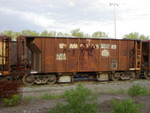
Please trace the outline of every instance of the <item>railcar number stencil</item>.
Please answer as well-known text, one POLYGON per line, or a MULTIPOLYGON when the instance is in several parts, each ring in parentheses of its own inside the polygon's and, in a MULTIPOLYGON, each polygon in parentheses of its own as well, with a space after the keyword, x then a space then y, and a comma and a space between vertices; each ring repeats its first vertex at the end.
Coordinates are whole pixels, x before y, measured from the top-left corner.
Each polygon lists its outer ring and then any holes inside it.
POLYGON ((101 44, 101 48, 104 49, 109 49, 109 44, 101 44))
POLYGON ((59 46, 60 49, 66 48, 66 44, 62 43, 60 43, 59 46))
POLYGON ((111 45, 111 49, 116 49, 116 45, 111 45))
MULTIPOLYGON (((111 49, 116 49, 117 47, 117 45, 104 44, 98 45, 100 44, 82 44, 82 42, 79 46, 81 47, 85 47, 88 48, 92 47, 96 49, 99 49, 99 46, 101 46, 101 49, 109 49, 111 46, 111 49)), ((69 49, 78 49, 78 45, 79 44, 73 43, 71 44, 69 44, 69 49)), ((67 44, 63 43, 59 43, 59 48, 62 49, 66 48, 67 46, 67 44)))
POLYGON ((102 53, 102 56, 108 57, 109 55, 109 50, 102 50, 101 55, 102 53))
POLYGON ((57 53, 56 56, 56 60, 66 60, 66 54, 64 53, 57 53))
POLYGON ((69 47, 71 49, 77 49, 78 48, 78 44, 70 44, 69 47))

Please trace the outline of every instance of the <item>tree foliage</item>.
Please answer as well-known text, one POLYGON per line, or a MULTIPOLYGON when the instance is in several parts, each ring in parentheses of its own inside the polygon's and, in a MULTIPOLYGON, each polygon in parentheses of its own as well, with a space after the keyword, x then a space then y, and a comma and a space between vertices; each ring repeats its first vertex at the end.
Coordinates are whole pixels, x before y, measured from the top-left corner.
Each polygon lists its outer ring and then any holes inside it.
POLYGON ((0 33, 0 35, 6 35, 13 38, 13 39, 17 38, 20 34, 19 32, 13 32, 12 30, 8 30, 6 31, 2 31, 4 32, 0 33))
POLYGON ((21 30, 21 35, 25 35, 34 36, 38 36, 40 34, 35 31, 29 30, 23 30, 22 32, 21 30))
MULTIPOLYGON (((0 33, 0 35, 6 35, 12 37, 14 39, 15 39, 20 35, 36 36, 43 36, 54 37, 58 36, 56 37, 64 37, 68 36, 66 37, 72 36, 82 38, 107 38, 108 36, 108 34, 104 32, 100 31, 97 31, 91 34, 91 35, 87 33, 85 33, 78 28, 76 29, 74 29, 70 31, 70 33, 57 32, 53 30, 49 31, 48 30, 44 30, 40 33, 36 32, 37 31, 26 29, 28 30, 23 30, 20 32, 15 32, 11 30, 7 30, 0 33)), ((145 40, 149 39, 149 36, 145 36, 144 34, 140 34, 137 32, 132 32, 134 33, 130 33, 123 36, 124 39, 134 39, 145 40)))
POLYGON ((133 32, 135 33, 131 33, 124 35, 124 37, 122 38, 127 39, 134 39, 145 40, 149 39, 149 36, 145 36, 144 34, 140 34, 137 32, 133 32))
POLYGON ((76 37, 80 37, 80 38, 84 37, 84 33, 81 31, 80 31, 79 27, 78 29, 71 30, 71 35, 76 37))
POLYGON ((96 33, 95 31, 92 35, 92 38, 103 38, 101 37, 105 38, 109 36, 104 32, 98 31, 96 33))

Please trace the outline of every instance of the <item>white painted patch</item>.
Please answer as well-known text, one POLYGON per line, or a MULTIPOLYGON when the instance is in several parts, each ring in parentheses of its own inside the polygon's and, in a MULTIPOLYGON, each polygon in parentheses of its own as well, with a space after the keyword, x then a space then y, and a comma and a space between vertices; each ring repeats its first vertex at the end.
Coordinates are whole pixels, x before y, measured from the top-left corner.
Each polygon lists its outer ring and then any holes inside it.
POLYGON ((111 45, 111 49, 116 49, 116 45, 111 45))
POLYGON ((78 44, 70 44, 69 47, 71 49, 77 49, 78 48, 78 44))
POLYGON ((109 49, 109 44, 101 44, 101 48, 104 49, 109 49))
POLYGON ((99 44, 95 44, 97 50, 98 48, 99 50, 99 44))
POLYGON ((66 54, 64 53, 57 53, 56 56, 56 60, 66 60, 66 54))
POLYGON ((59 46, 60 49, 66 48, 66 44, 62 43, 60 43, 59 46))
POLYGON ((87 44, 80 44, 81 49, 83 47, 88 48, 92 48, 99 49, 99 44, 89 44, 91 45, 87 44))
POLYGON ((60 76, 58 82, 71 82, 71 76, 60 76))
POLYGON ((101 56, 105 56, 108 57, 109 55, 109 50, 102 50, 101 54, 103 55, 101 56))
POLYGON ((80 44, 80 47, 84 47, 89 48, 89 45, 87 44, 80 44))

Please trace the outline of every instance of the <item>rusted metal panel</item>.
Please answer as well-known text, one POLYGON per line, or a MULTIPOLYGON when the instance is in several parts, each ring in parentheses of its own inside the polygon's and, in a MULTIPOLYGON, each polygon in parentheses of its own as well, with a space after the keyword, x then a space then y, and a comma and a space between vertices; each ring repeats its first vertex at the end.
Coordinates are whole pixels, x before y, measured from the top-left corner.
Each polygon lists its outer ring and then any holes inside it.
POLYGON ((7 36, 0 36, 0 75, 9 75, 10 73, 10 62, 11 64, 10 59, 10 44, 11 38, 7 36))
POLYGON ((128 50, 127 49, 127 41, 121 41, 120 46, 120 55, 119 62, 120 60, 119 65, 119 70, 128 70, 127 65, 128 52, 127 54, 128 50))
POLYGON ((129 53, 129 68, 134 68, 134 45, 135 47, 134 43, 135 45, 134 41, 128 41, 128 46, 129 50, 128 55, 129 53))
POLYGON ((109 69, 109 55, 110 57, 109 50, 110 47, 109 40, 101 40, 101 46, 100 44, 101 54, 100 52, 101 58, 101 63, 100 68, 101 66, 101 71, 108 71, 109 69))
POLYGON ((67 39, 56 39, 56 43, 55 41, 56 45, 56 51, 55 52, 56 56, 55 61, 56 59, 56 72, 66 72, 67 70, 67 39))
POLYGON ((99 64, 98 60, 99 56, 99 40, 85 39, 81 39, 80 42, 80 46, 79 44, 80 48, 80 60, 79 58, 80 64, 80 71, 98 71, 99 69, 99 64))
POLYGON ((99 59, 98 61, 99 57, 99 48, 100 50, 99 45, 99 40, 95 40, 93 39, 94 40, 91 39, 89 48, 88 52, 89 50, 88 58, 89 56, 89 65, 88 70, 94 71, 98 71, 99 69, 99 61, 98 63, 99 59))
POLYGON ((44 41, 44 46, 45 44, 44 48, 45 46, 44 51, 45 52, 44 56, 45 54, 44 59, 44 65, 45 71, 43 72, 54 72, 55 71, 54 62, 55 58, 54 53, 55 55, 54 41, 56 39, 52 38, 47 39, 49 38, 45 38, 44 41))
MULTIPOLYGON (((131 61, 130 54, 131 50, 134 49, 134 41, 132 40, 121 40, 103 39, 99 39, 71 38, 66 38, 46 37, 30 37, 33 38, 32 43, 28 43, 33 45, 32 46, 34 47, 30 47, 32 50, 32 54, 35 53, 32 56, 32 63, 34 63, 33 67, 38 66, 34 69, 38 70, 38 72, 43 73, 65 72, 85 72, 106 71, 118 71, 129 70, 129 66, 132 65, 128 62, 131 61), (41 63, 40 65, 40 61, 41 59, 41 63), (40 56, 41 53, 41 58, 40 56)), ((29 37, 25 39, 29 40, 29 37)))
POLYGON ((68 39, 68 65, 67 65, 69 73, 70 72, 77 72, 78 70, 78 48, 79 50, 78 40, 76 39, 68 39))
POLYGON ((111 51, 110 55, 111 53, 110 58, 110 68, 109 66, 110 70, 114 71, 118 69, 119 69, 119 64, 118 66, 119 62, 119 53, 118 55, 119 47, 119 41, 115 40, 111 40, 110 51, 111 51))

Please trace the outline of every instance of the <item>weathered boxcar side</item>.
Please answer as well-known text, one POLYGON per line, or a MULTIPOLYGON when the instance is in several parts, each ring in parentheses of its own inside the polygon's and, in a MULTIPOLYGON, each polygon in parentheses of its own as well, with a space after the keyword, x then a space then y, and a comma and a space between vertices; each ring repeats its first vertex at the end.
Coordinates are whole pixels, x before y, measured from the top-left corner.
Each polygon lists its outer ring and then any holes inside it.
MULTIPOLYGON (((24 69, 28 70, 28 68, 35 71, 30 72, 33 73, 37 72, 39 74, 47 74, 45 81, 37 76, 31 78, 35 78, 28 81, 27 80, 27 84, 32 84, 34 80, 37 83, 45 83, 48 81, 51 83, 49 76, 53 79, 59 76, 59 81, 67 81, 65 82, 71 81, 71 78, 76 75, 82 75, 87 74, 88 76, 93 75, 99 80, 106 80, 110 79, 114 80, 123 79, 134 79, 136 71, 140 71, 141 67, 141 53, 138 52, 141 46, 141 42, 137 40, 130 40, 108 39, 98 39, 80 38, 76 38, 54 37, 43 37, 23 36, 19 36, 18 39, 18 63, 19 61, 18 67, 24 67, 24 69), (31 60, 27 59, 26 49, 26 45, 31 51, 31 60), (65 76, 65 80, 61 79, 65 76), (26 66, 30 64, 30 67, 26 66), (63 75, 65 74, 67 73, 67 76, 63 75)), ((25 82, 26 82, 28 75, 24 77, 25 82)))
POLYGON ((142 54, 141 65, 142 63, 141 68, 141 72, 144 76, 146 78, 150 79, 150 41, 148 40, 143 40, 142 43, 142 47, 141 52, 142 50, 142 54))
POLYGON ((0 38, 0 76, 3 76, 11 74, 10 73, 10 44, 11 38, 7 36, 3 35, 1 35, 0 38))

